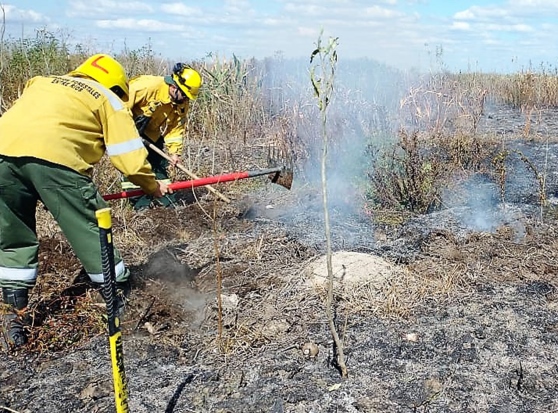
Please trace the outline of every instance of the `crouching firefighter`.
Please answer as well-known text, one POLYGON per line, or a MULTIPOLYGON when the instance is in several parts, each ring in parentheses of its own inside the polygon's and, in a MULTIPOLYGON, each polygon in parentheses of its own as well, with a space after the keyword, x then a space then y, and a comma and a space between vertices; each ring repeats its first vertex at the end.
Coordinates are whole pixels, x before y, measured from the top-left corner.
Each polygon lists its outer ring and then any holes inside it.
MULTIPOLYGON (((3 302, 14 310, 4 316, 5 336, 11 346, 20 346, 28 342, 25 327, 25 310, 28 304, 28 292, 35 284, 38 272, 38 241, 36 231, 36 209, 38 201, 42 202, 56 220, 92 282, 102 285, 103 277, 99 232, 95 211, 107 206, 91 178, 93 167, 106 153, 114 166, 132 182, 154 197, 160 198, 169 192, 169 187, 157 180, 147 160, 147 153, 130 114, 123 101, 129 97, 128 79, 122 66, 109 55, 99 54, 91 57, 69 74, 63 76, 35 77, 28 81, 20 98, 0 119, 0 284, 3 302)), ((129 273, 119 253, 115 248, 115 271, 118 290, 125 291, 129 286, 129 273)), ((119 307, 121 312, 125 298, 120 297, 119 307)))
MULTIPOLYGON (((141 75, 130 80, 130 97, 126 105, 132 112, 137 128, 144 141, 149 154, 147 158, 152 167, 157 179, 169 184, 168 161, 150 147, 153 145, 161 151, 166 147, 174 166, 179 160, 183 149, 183 138, 186 131, 187 116, 189 109, 190 101, 196 100, 202 83, 201 75, 194 69, 182 63, 178 63, 174 65, 172 75, 164 76, 141 75)), ((130 203, 138 210, 149 207, 152 200, 150 196, 144 196, 130 199, 130 203)), ((175 206, 176 200, 174 195, 168 195, 156 201, 166 207, 175 206)), ((135 185, 124 178, 122 182, 122 189, 126 191, 137 189, 135 185)))

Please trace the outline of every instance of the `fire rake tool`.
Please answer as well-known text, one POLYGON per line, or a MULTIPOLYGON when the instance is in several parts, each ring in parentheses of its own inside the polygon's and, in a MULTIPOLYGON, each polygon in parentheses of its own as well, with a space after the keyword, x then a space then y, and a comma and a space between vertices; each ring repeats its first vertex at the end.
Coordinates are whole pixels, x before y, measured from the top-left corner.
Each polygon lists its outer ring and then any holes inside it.
MULTIPOLYGON (((227 182, 235 181, 243 179, 266 175, 270 178, 271 182, 282 186, 288 189, 291 189, 293 178, 293 171, 281 167, 239 172, 212 176, 185 181, 177 181, 168 185, 173 191, 189 189, 196 187, 204 186, 227 182)), ((111 200, 129 198, 140 196, 146 194, 141 190, 133 190, 110 194, 102 196, 106 201, 111 200)))

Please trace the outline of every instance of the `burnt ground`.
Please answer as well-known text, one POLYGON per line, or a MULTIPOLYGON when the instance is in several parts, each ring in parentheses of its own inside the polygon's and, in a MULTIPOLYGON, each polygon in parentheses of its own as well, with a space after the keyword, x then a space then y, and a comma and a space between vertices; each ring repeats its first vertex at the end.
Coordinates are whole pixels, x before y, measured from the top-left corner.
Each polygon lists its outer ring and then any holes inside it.
MULTIPOLYGON (((556 194, 558 187, 558 146, 545 138, 552 116, 534 139, 523 139, 510 143, 545 172, 548 205, 540 208, 538 185, 527 165, 519 159, 509 159, 508 184, 503 201, 498 186, 482 178, 453 189, 443 211, 405 219, 387 216, 375 220, 355 204, 349 193, 331 205, 332 250, 352 254, 353 263, 337 262, 348 255, 334 255, 334 263, 343 266, 347 284, 335 284, 335 321, 343 341, 349 378, 342 379, 336 365, 325 310, 324 289, 312 283, 311 267, 326 251, 319 189, 296 180, 291 192, 271 184, 259 188, 228 186, 233 202, 228 205, 204 197, 171 210, 157 208, 132 216, 136 232, 130 230, 131 221, 116 220, 113 230, 133 271, 133 289, 123 323, 124 357, 132 412, 558 412, 558 297, 556 277, 558 270, 556 194), (217 310, 217 279, 221 279, 221 319, 217 310), (318 353, 311 357, 302 350, 310 343, 317 345, 318 353), (364 271, 357 283, 348 284, 351 274, 364 271)), ((0 412, 113 412, 112 376, 101 302, 80 275, 80 266, 55 227, 42 236, 40 281, 32 296, 37 323, 31 330, 32 342, 19 352, 2 352, 0 362, 0 412)), ((501 136, 521 134, 521 115, 494 109, 484 118, 485 126, 501 136)))

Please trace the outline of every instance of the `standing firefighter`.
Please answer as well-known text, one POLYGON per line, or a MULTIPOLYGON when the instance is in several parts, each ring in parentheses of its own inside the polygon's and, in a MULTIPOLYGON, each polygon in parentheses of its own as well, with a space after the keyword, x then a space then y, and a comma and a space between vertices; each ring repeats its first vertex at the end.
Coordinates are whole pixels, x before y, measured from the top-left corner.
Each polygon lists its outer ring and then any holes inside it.
MULTIPOLYGON (((165 145, 174 165, 178 162, 183 149, 183 141, 186 128, 186 118, 189 108, 190 100, 197 99, 202 80, 200 74, 192 68, 182 63, 176 63, 170 76, 163 76, 142 75, 130 80, 130 97, 126 105, 132 112, 138 130, 148 145, 152 144, 162 150, 165 145)), ((148 146, 148 159, 157 178, 168 184, 170 181, 167 169, 169 165, 166 159, 148 146)), ((151 203, 151 197, 147 196, 131 199, 131 202, 137 210, 149 207, 151 203)), ((172 206, 175 202, 174 195, 168 195, 157 200, 164 206, 172 206)), ((122 184, 122 190, 138 189, 132 182, 124 180, 122 184)))
MULTIPOLYGON (((158 198, 170 192, 167 185, 157 180, 147 160, 147 153, 128 110, 123 103, 129 94, 128 80, 123 67, 109 55, 99 54, 89 58, 75 70, 64 76, 35 77, 28 81, 21 97, 0 119, 0 283, 4 303, 13 306, 15 312, 6 316, 4 324, 8 326, 7 337, 10 344, 17 347, 27 342, 23 316, 28 302, 28 292, 35 284, 38 271, 38 241, 36 233, 36 207, 39 200, 43 203, 57 221, 92 282, 102 284, 103 280, 99 234, 95 211, 107 206, 90 177, 94 166, 107 153, 112 164, 121 172, 146 192, 158 198)), ((114 250, 117 287, 127 288, 129 274, 118 251, 114 250)))

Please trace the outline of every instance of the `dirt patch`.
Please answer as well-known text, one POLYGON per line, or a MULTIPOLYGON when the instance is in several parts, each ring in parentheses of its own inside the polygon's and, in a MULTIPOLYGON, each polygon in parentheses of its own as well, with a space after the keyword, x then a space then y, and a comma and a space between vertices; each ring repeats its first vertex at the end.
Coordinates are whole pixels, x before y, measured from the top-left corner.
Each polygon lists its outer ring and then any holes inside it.
MULTIPOLYGON (((364 253, 345 251, 339 251, 332 254, 331 261, 332 274, 335 284, 339 283, 345 288, 353 289, 363 284, 372 283, 376 285, 383 283, 397 275, 396 267, 388 261, 380 257, 364 253)), ((306 269, 308 276, 307 285, 319 288, 323 288, 327 287, 328 279, 328 270, 327 255, 321 257, 309 265, 306 269)))

